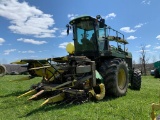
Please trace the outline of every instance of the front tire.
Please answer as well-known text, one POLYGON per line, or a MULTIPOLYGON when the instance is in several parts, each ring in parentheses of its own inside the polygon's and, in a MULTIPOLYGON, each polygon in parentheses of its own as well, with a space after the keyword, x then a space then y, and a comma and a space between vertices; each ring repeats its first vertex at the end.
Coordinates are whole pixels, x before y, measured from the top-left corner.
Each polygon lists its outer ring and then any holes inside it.
POLYGON ((126 62, 125 61, 121 59, 116 58, 114 59, 108 60, 103 63, 99 71, 100 71, 101 74, 104 79, 105 89, 106 87, 106 93, 108 93, 117 97, 123 96, 126 95, 127 90, 129 81, 128 75, 128 71, 126 62))
POLYGON ((137 69, 135 70, 134 71, 133 76, 131 82, 131 89, 136 90, 140 90, 141 86, 141 71, 137 69))

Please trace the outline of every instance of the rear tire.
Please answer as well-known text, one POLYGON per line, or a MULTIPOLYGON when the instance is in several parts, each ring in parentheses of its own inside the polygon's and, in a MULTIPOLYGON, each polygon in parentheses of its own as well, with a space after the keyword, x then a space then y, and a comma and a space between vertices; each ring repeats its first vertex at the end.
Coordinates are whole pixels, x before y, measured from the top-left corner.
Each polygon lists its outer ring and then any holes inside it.
POLYGON ((131 82, 131 89, 136 90, 140 90, 141 86, 141 71, 137 69, 135 70, 134 71, 133 76, 131 82))
POLYGON ((104 82, 106 91, 106 93, 108 93, 115 96, 116 97, 118 97, 126 95, 127 90, 128 86, 129 79, 128 78, 128 71, 126 62, 124 60, 116 58, 113 59, 104 61, 104 62, 100 68, 99 71, 103 78, 104 78, 104 82))

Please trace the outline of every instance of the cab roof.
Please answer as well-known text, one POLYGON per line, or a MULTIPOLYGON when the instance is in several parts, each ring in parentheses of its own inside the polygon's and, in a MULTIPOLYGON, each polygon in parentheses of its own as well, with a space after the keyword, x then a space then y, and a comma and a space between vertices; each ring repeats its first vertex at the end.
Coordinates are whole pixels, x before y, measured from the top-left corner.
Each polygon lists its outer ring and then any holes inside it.
POLYGON ((92 21, 97 19, 90 16, 81 16, 76 18, 75 18, 68 23, 72 25, 75 23, 80 22, 78 21, 82 21, 85 20, 83 21, 87 20, 91 20, 92 21))

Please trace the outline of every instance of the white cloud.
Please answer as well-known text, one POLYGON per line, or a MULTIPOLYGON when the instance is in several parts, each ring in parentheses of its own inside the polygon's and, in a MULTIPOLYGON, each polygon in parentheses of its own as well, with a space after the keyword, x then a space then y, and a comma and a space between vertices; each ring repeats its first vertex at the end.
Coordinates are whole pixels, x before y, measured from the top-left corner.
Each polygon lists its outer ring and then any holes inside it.
POLYGON ((4 55, 8 55, 12 52, 16 51, 16 49, 9 49, 4 51, 4 55))
POLYGON ((74 43, 72 42, 64 42, 65 43, 61 43, 59 46, 59 48, 61 48, 65 49, 68 43, 74 43))
POLYGON ((123 27, 121 28, 120 29, 120 30, 127 33, 131 33, 137 31, 135 30, 134 30, 129 27, 123 27))
POLYGON ((149 48, 151 47, 151 45, 147 45, 144 47, 149 48))
POLYGON ((138 37, 132 36, 130 36, 126 39, 131 40, 136 39, 138 37))
POLYGON ((140 22, 139 24, 135 26, 135 28, 139 28, 143 26, 142 22, 141 24, 140 22))
POLYGON ((39 41, 31 39, 30 39, 21 38, 17 39, 17 41, 21 41, 25 43, 29 43, 37 45, 39 45, 47 43, 46 41, 39 41))
POLYGON ((149 0, 144 0, 140 3, 145 4, 146 4, 150 5, 151 1, 149 0))
POLYGON ((112 19, 116 17, 116 14, 115 13, 111 13, 109 14, 105 17, 106 19, 111 18, 112 19))
POLYGON ((133 28, 140 28, 144 25, 148 23, 146 22, 144 23, 140 23, 133 28))
POLYGON ((29 51, 17 51, 20 53, 35 53, 35 51, 31 50, 27 50, 29 51))
POLYGON ((159 34, 156 38, 159 40, 160 40, 160 36, 159 34))
POLYGON ((0 45, 2 45, 5 41, 3 38, 0 38, 0 45))
POLYGON ((25 1, 20 3, 18 0, 1 0, 0 3, 0 16, 8 19, 9 20, 11 25, 8 28, 13 32, 19 34, 32 35, 35 37, 43 37, 41 38, 48 37, 55 37, 54 33, 55 33, 57 29, 52 27, 55 23, 54 20, 50 14, 45 14, 40 10, 35 7, 36 6, 31 6, 26 2, 25 1))
POLYGON ((67 35, 67 30, 63 30, 60 32, 60 36, 58 37, 62 37, 67 35))
POLYGON ((79 14, 68 14, 67 17, 71 20, 79 16, 77 15, 79 14))
POLYGON ((59 46, 59 48, 61 48, 65 49, 67 45, 69 42, 63 42, 65 43, 61 43, 59 46))
POLYGON ((155 49, 160 49, 160 46, 156 46, 156 47, 153 48, 155 49))
MULTIPOLYGON (((57 37, 63 37, 67 36, 67 29, 63 29, 65 30, 60 30, 60 35, 57 37)), ((69 34, 72 34, 72 29, 70 29, 69 32, 69 34)))

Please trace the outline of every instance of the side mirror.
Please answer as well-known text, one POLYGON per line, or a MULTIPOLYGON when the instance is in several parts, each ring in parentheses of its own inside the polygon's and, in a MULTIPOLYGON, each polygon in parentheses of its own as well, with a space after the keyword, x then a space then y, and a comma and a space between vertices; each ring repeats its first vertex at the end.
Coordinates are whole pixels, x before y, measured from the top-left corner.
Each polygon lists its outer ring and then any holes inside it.
POLYGON ((102 17, 99 15, 97 15, 96 18, 99 19, 102 17))
POLYGON ((105 19, 100 19, 100 28, 103 28, 105 25, 105 19))
POLYGON ((67 29, 67 35, 69 35, 69 30, 70 26, 68 24, 66 25, 67 29))
POLYGON ((99 20, 99 27, 101 28, 105 27, 105 19, 101 19, 103 18, 99 15, 98 16, 97 14, 96 19, 99 20))

